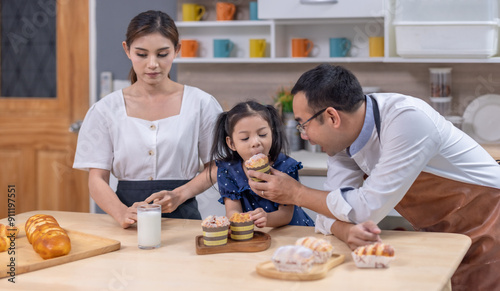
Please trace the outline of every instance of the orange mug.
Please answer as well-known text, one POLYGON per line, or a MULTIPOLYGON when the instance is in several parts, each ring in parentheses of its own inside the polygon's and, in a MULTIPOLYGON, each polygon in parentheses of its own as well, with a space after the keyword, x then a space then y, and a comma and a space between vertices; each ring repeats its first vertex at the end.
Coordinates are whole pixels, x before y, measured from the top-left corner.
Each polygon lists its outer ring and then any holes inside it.
POLYGON ((292 57, 307 57, 313 48, 314 44, 311 40, 304 38, 293 38, 292 41, 292 57))
POLYGON ((236 7, 235 4, 224 2, 217 2, 216 5, 216 9, 217 21, 222 21, 233 20, 236 11, 236 7))
POLYGON ((190 39, 183 39, 185 40, 181 40, 181 57, 196 57, 197 55, 198 45, 198 41, 190 39))

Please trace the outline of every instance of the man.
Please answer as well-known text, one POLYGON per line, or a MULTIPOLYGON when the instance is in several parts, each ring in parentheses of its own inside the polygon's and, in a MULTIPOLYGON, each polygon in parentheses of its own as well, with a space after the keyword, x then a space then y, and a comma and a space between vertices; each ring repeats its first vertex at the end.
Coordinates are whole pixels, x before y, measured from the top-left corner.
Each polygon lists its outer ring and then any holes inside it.
POLYGON ((472 245, 452 279, 453 290, 494 290, 499 288, 500 256, 500 167, 490 155, 471 138, 451 124, 422 100, 408 96, 393 93, 364 95, 359 82, 351 72, 341 67, 323 64, 303 74, 292 89, 294 114, 302 137, 313 144, 319 144, 328 155, 328 175, 324 191, 307 188, 278 171, 272 171, 272 176, 253 171, 248 174, 268 183, 248 182, 256 193, 275 202, 306 207, 319 213, 317 223, 349 244, 351 248, 378 240, 379 229, 375 225, 394 208, 418 230, 467 234, 472 240, 472 245), (359 224, 354 226, 345 222, 359 224))

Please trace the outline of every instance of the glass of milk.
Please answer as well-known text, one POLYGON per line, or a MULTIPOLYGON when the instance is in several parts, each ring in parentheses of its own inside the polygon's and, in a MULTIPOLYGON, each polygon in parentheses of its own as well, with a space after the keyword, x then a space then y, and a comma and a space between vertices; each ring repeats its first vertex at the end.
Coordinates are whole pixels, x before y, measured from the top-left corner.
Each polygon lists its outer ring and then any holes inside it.
POLYGON ((161 243, 161 205, 153 204, 145 204, 137 207, 137 213, 138 221, 137 219, 138 239, 138 247, 141 249, 154 249, 159 247, 161 243))

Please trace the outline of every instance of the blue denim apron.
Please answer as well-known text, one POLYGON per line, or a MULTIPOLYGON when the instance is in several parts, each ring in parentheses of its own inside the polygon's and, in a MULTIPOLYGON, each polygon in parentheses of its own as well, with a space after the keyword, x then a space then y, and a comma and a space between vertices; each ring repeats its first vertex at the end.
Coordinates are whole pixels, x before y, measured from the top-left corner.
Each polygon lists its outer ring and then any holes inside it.
MULTIPOLYGON (((191 180, 154 180, 152 181, 119 181, 118 184, 116 193, 121 202, 125 204, 128 207, 132 206, 135 202, 143 201, 152 194, 164 190, 172 190, 189 182, 191 180)), ((197 202, 195 198, 189 198, 174 211, 170 213, 162 213, 162 217, 171 218, 196 219, 201 220, 201 216, 199 211, 197 202)))

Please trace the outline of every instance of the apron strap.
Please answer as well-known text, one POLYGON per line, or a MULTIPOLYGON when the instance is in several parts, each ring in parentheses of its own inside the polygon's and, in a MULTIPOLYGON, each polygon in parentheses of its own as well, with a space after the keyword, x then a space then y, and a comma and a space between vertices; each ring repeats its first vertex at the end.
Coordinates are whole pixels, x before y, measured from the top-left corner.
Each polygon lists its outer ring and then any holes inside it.
POLYGON ((371 95, 367 95, 371 98, 372 102, 373 111, 375 123, 376 128, 379 139, 380 141, 380 127, 381 125, 379 107, 378 109, 378 104, 375 98, 374 99, 371 95))

